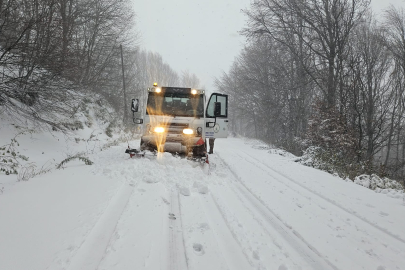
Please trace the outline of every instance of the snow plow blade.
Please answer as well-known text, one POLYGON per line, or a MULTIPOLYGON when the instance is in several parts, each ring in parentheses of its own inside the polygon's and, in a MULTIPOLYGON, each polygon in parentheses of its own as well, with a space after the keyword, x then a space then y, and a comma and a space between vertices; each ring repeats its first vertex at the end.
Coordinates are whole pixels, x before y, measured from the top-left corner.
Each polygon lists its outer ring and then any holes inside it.
POLYGON ((192 161, 201 163, 205 164, 203 163, 209 164, 208 156, 204 157, 197 157, 189 156, 191 157, 187 157, 187 159, 192 161))
POLYGON ((145 157, 145 151, 141 151, 137 149, 133 149, 127 148, 129 149, 126 149, 125 153, 129 154, 130 156, 130 158, 135 157, 145 157))
MULTIPOLYGON (((156 152, 142 151, 138 149, 136 149, 129 148, 125 150, 125 153, 130 155, 130 158, 134 157, 138 158, 147 157, 156 157, 157 153, 156 152)), ((209 164, 208 155, 206 156, 200 156, 196 157, 192 156, 179 155, 178 153, 172 153, 173 156, 178 156, 196 162, 204 164, 209 164)))

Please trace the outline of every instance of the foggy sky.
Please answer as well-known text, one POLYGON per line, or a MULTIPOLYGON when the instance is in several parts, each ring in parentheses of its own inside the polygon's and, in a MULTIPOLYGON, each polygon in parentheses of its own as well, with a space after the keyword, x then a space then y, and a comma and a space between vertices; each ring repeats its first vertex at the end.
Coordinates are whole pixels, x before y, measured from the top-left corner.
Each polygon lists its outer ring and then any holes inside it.
MULTIPOLYGON (((188 70, 198 76, 201 82, 200 86, 210 92, 215 90, 213 82, 215 77, 220 77, 223 71, 227 72, 230 66, 245 44, 245 38, 237 33, 246 25, 246 18, 240 10, 249 8, 250 0, 133 0, 136 16, 136 28, 141 34, 140 44, 141 48, 160 53, 166 63, 179 73, 184 70, 188 70)), ((372 7, 374 12, 378 13, 390 4, 405 7, 405 0, 372 0, 372 7)))

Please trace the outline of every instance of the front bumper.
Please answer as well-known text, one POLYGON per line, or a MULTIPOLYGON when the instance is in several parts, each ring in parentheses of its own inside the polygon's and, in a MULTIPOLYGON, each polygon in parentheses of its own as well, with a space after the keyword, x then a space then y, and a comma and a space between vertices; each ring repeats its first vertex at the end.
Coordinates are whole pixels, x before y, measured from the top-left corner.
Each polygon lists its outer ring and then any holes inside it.
POLYGON ((142 136, 141 143, 141 149, 147 146, 155 148, 160 151, 175 153, 187 153, 191 151, 195 147, 203 145, 202 137, 187 136, 178 134, 153 134, 147 135, 142 136))

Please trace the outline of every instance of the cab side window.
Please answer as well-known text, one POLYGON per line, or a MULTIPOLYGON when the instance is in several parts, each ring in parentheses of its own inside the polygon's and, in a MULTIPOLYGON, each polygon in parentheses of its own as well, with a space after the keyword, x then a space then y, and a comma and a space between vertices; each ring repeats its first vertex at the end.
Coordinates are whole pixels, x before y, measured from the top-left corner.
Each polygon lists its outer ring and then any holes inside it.
POLYGON ((221 105, 221 111, 220 115, 217 117, 227 117, 227 113, 228 107, 227 109, 228 101, 227 103, 228 96, 226 95, 219 94, 213 93, 215 94, 212 94, 208 103, 206 112, 206 116, 210 118, 214 118, 215 116, 215 112, 214 114, 215 108, 215 103, 220 103, 221 105))

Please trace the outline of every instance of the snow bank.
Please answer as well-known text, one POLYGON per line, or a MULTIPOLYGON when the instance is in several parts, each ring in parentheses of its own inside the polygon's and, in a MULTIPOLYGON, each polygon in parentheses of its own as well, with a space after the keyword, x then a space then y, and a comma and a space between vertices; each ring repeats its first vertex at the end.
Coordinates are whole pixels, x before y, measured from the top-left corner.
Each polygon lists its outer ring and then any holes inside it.
POLYGON ((79 97, 75 103, 77 108, 76 113, 68 118, 61 115, 57 120, 62 127, 66 128, 63 131, 48 125, 40 125, 36 122, 21 119, 17 120, 6 111, 0 115, 0 154, 3 158, 0 161, 0 169, 4 169, 0 173, 0 189, 17 181, 25 181, 38 175, 46 173, 52 170, 65 159, 79 155, 85 157, 91 154, 101 151, 125 141, 135 138, 137 134, 127 133, 117 124, 112 125, 117 117, 114 111, 109 105, 104 103, 99 96, 94 95, 79 94, 75 95, 79 97), (7 157, 6 161, 3 157, 7 157))
MULTIPOLYGON (((263 150, 267 150, 269 154, 273 154, 282 156, 306 166, 315 168, 324 171, 331 172, 331 174, 343 180, 346 180, 340 177, 339 177, 337 173, 333 172, 333 169, 327 164, 314 160, 313 156, 314 157, 319 149, 318 147, 309 147, 304 153, 302 157, 298 157, 290 153, 283 149, 280 149, 272 145, 267 144, 262 141, 255 139, 244 139, 244 143, 251 146, 254 149, 263 150)), ((403 199, 405 204, 405 197, 404 188, 399 182, 385 177, 381 178, 374 174, 370 175, 362 174, 364 175, 357 176, 353 182, 359 185, 375 191, 377 193, 385 194, 390 197, 399 199, 403 199)))
POLYGON ((370 175, 364 174, 363 175, 357 176, 354 181, 354 183, 358 184, 373 190, 379 189, 380 190, 385 189, 390 190, 394 190, 403 191, 403 188, 401 184, 391 179, 385 177, 381 178, 375 174, 370 175))
POLYGON ((393 198, 403 199, 405 203, 405 197, 404 190, 401 184, 394 180, 385 177, 381 178, 374 174, 370 175, 364 174, 355 178, 354 183, 373 190, 377 193, 381 193, 393 198))
POLYGON ((276 146, 269 144, 257 139, 252 139, 244 138, 244 140, 245 144, 250 145, 254 149, 263 150, 267 150, 269 154, 274 154, 278 155, 291 159, 297 158, 296 156, 289 152, 283 149, 277 148, 276 146))

